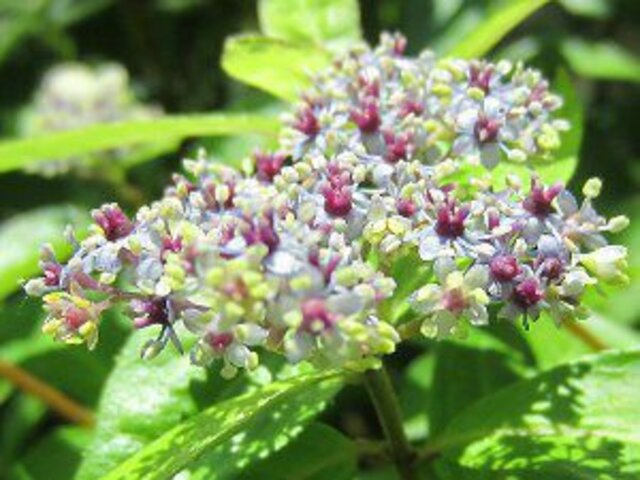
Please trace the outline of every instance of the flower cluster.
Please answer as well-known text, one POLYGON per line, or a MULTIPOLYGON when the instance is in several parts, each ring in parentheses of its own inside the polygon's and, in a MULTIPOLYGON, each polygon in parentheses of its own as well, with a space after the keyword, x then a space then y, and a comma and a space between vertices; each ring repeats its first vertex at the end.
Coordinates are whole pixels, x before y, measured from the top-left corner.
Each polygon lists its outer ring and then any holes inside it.
POLYGON ((207 161, 204 153, 196 160, 185 160, 186 176, 177 175, 162 199, 128 217, 115 203, 94 211, 95 226, 82 242, 68 235, 76 250, 70 261, 62 265, 46 247, 41 260, 44 276, 26 283, 27 293, 44 297, 49 314, 44 329, 64 341, 95 343, 101 311, 119 302, 127 305, 136 328, 157 327, 160 333, 143 348, 143 357, 153 357, 170 342, 182 351, 184 342, 175 331, 178 323, 194 334, 190 356, 197 365, 220 359, 224 376, 258 365, 260 348, 282 353, 292 362, 307 360, 323 366, 352 365, 393 351, 400 338, 393 321, 385 316, 389 299, 408 302, 412 318, 429 338, 463 334, 469 325, 487 325, 493 306, 499 318, 528 323, 545 311, 559 323, 584 315, 581 299, 586 289, 598 282, 623 283, 627 250, 607 244, 604 233, 622 230, 629 221, 623 216, 607 220, 592 208, 602 186, 596 178, 586 182, 582 204, 560 184, 544 185, 534 174, 528 186, 515 176, 507 176, 505 188, 497 191, 485 177, 451 181, 465 164, 481 162, 490 169, 498 161, 522 161, 551 156, 567 123, 550 117, 561 101, 549 92, 539 73, 518 66, 454 60, 438 62, 428 52, 413 60, 402 55, 404 39, 386 35, 377 50, 357 47, 313 80, 315 85, 289 119, 277 151, 254 154, 255 175, 245 175, 207 161), (434 271, 432 277, 414 289, 396 288, 413 273, 391 276, 397 261, 409 255, 434 271))
MULTIPOLYGON (((78 63, 63 63, 54 67, 46 73, 34 98, 32 107, 25 113, 21 127, 23 136, 33 136, 45 133, 59 132, 101 123, 108 123, 126 120, 154 118, 162 113, 159 108, 141 104, 136 99, 131 88, 126 70, 118 64, 103 64, 94 68, 78 63)), ((108 151, 97 154, 92 160, 73 158, 52 160, 29 167, 33 173, 49 176, 65 173, 71 169, 84 173, 108 161, 121 160, 130 155, 131 151, 108 151)))

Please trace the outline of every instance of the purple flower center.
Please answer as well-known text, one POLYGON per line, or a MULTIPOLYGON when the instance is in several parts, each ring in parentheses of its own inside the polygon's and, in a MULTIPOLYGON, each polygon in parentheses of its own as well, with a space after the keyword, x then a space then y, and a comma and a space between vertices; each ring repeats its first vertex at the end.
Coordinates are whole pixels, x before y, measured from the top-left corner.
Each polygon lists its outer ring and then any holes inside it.
POLYGON ((207 343, 215 352, 220 353, 224 351, 233 341, 234 338, 232 333, 228 332, 215 333, 213 332, 208 332, 205 336, 205 340, 207 343))
POLYGON ((158 299, 139 300, 135 300, 132 306, 133 310, 138 313, 143 315, 134 319, 134 326, 137 328, 143 328, 154 324, 165 325, 169 323, 169 315, 166 303, 166 299, 162 298, 156 298, 158 299))
POLYGON ((307 332, 314 333, 318 331, 318 324, 324 330, 331 328, 335 322, 335 316, 328 311, 324 300, 319 298, 306 299, 301 307, 301 309, 303 320, 301 328, 307 332))
POLYGON ((112 241, 122 238, 129 234, 133 229, 133 225, 125 213, 116 205, 107 205, 93 212, 93 218, 96 223, 102 229, 107 240, 112 241))
POLYGON ((467 303, 465 297, 464 292, 457 288, 455 289, 449 290, 444 294, 443 299, 443 304, 444 308, 453 314, 458 315, 467 307, 467 303))
POLYGON ((383 135, 387 149, 386 160, 391 163, 395 163, 402 159, 406 159, 408 151, 409 141, 409 136, 405 134, 394 135, 391 131, 386 131, 383 135))
POLYGON ((554 211, 552 204, 553 200, 561 193, 564 188, 563 184, 559 182, 546 189, 544 187, 538 179, 532 179, 530 194, 523 202, 523 208, 530 213, 537 216, 546 216, 554 211))
POLYGON ((471 87, 478 88, 487 93, 489 92, 490 88, 490 84, 491 78, 493 74, 493 70, 489 67, 482 69, 475 66, 471 66, 469 72, 469 84, 471 87))
POLYGON ((254 155, 256 165, 256 169, 258 178, 264 181, 271 182, 275 176, 279 173, 286 158, 286 156, 282 153, 271 153, 273 154, 257 152, 254 155))
POLYGON ((514 279, 519 274, 521 270, 516 258, 511 255, 500 255, 493 258, 490 263, 490 270, 493 277, 500 282, 508 282, 514 279))
POLYGON ((447 204, 439 209, 437 213, 437 218, 435 228, 436 233, 441 236, 449 238, 456 238, 462 236, 465 230, 464 222, 470 212, 467 207, 458 208, 454 202, 447 202, 447 204))
POLYGON ((297 117, 293 125, 293 128, 310 137, 314 137, 318 134, 320 130, 320 126, 318 121, 311 107, 306 107, 297 113, 297 117))
POLYGON ((377 132, 380 126, 381 122, 378 105, 374 99, 370 98, 363 102, 361 108, 352 110, 351 115, 351 120, 355 122, 361 132, 366 133, 373 133, 377 132))
POLYGON ((543 292, 537 279, 533 278, 527 278, 517 285, 514 291, 514 300, 516 304, 525 310, 537 304, 543 297, 543 292))
POLYGON ((60 282, 60 276, 62 272, 62 266, 59 264, 51 262, 47 262, 43 267, 44 278, 44 282, 46 286, 53 287, 58 286, 60 282))
POLYGON ((483 115, 480 115, 474 126, 474 134, 477 141, 482 144, 491 143, 495 142, 497 140, 500 128, 500 124, 497 120, 491 119, 483 115))

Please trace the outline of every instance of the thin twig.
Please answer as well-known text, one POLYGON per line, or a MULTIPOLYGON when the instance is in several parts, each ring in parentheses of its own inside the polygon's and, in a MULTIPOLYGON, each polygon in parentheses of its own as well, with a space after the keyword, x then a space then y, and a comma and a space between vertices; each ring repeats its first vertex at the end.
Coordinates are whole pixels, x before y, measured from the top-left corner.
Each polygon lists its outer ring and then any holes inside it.
POLYGON ((609 347, 605 343, 590 331, 581 324, 576 321, 570 321, 565 323, 568 330, 571 333, 595 352, 605 350, 609 347))
POLYGON ((54 411, 71 422, 90 428, 95 425, 95 419, 93 413, 83 406, 78 404, 61 392, 52 387, 23 369, 6 361, 0 360, 0 375, 25 392, 34 396, 40 399, 54 411))

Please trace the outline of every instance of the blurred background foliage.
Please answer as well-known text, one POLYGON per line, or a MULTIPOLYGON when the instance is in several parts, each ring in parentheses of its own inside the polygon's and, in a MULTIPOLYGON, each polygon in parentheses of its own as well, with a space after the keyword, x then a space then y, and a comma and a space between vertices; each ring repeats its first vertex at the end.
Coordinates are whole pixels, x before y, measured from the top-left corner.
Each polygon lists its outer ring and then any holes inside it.
MULTIPOLYGON (((192 154, 196 145, 205 145, 217 157, 237 165, 256 145, 270 143, 261 136, 246 133, 240 137, 175 140, 120 175, 107 177, 66 175, 49 178, 17 171, 0 174, 0 296, 3 300, 0 321, 0 478, 71 478, 79 460, 79 447, 91 436, 88 430, 75 428, 17 383, 6 365, 16 366, 83 406, 78 423, 89 423, 128 330, 115 312, 105 327, 104 340, 93 355, 81 349, 62 347, 39 335, 40 308, 18 291, 19 280, 37 272, 37 245, 58 238, 56 247, 63 248, 62 228, 69 222, 83 225, 86 211, 106 201, 120 200, 129 209, 157 197, 184 155, 192 154)), ((233 81, 221 68, 224 41, 229 35, 260 30, 257 2, 243 0, 0 0, 0 134, 7 139, 18 135, 20 119, 47 69, 61 62, 78 61, 93 64, 116 61, 127 67, 136 97, 169 113, 246 112, 280 112, 284 104, 263 92, 233 81)), ((491 51, 490 57, 522 60, 543 70, 551 79, 561 68, 569 71, 586 114, 579 166, 570 184, 577 190, 588 176, 600 176, 606 183, 597 206, 607 214, 627 214, 633 222, 620 239, 630 247, 632 282, 624 291, 594 297, 591 303, 598 315, 590 322, 590 333, 608 346, 636 345, 640 326, 640 212, 640 3, 636 0, 558 0, 545 6, 508 34, 491 51)), ((517 2, 509 0, 360 0, 360 11, 364 38, 375 45, 381 31, 399 31, 407 36, 411 54, 428 47, 445 55, 494 15, 517 2)), ((445 375, 436 367, 433 352, 441 357, 470 355, 451 342, 436 346, 422 344, 408 344, 392 361, 398 370, 409 365, 399 382, 410 435, 423 438, 426 428, 426 403, 432 375, 445 375)), ((589 351, 589 341, 580 343, 566 333, 560 335, 548 324, 532 330, 525 353, 533 358, 520 358, 484 380, 488 391, 523 375, 532 364, 542 370, 589 351)), ((337 398, 342 408, 329 410, 322 420, 358 437, 372 434, 366 420, 372 414, 360 392, 348 389, 337 398)), ((322 432, 327 426, 315 425, 293 448, 324 441, 337 432, 322 432)), ((470 344, 493 348, 496 340, 480 333, 470 344)), ((205 387, 198 397, 205 404, 213 402, 205 387)), ((483 359, 491 365, 497 358, 483 353, 483 359)), ((457 378, 461 382, 474 383, 474 379, 457 378)), ((278 455, 268 460, 278 466, 278 455)))

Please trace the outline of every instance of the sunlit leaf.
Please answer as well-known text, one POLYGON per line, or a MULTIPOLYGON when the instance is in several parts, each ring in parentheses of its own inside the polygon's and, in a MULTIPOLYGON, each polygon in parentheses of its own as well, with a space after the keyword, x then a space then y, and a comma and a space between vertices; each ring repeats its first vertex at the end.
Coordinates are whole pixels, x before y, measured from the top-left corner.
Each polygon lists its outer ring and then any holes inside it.
POLYGON ((610 42, 588 42, 574 38, 562 43, 561 49, 569 64, 574 71, 582 76, 599 80, 606 80, 640 82, 640 59, 617 44, 610 42))
POLYGON ((640 350, 616 352, 587 357, 577 362, 561 366, 506 388, 479 401, 461 413, 429 447, 429 451, 436 451, 443 455, 443 461, 439 461, 441 478, 458 480, 475 479, 532 479, 605 478, 629 480, 637 478, 640 470, 640 408, 637 399, 640 394, 640 350))
POLYGON ((112 471, 105 479, 131 478, 162 479, 170 478, 187 468, 192 472, 191 478, 219 479, 230 478, 257 459, 281 448, 300 432, 306 423, 321 411, 327 401, 332 398, 342 384, 342 377, 338 374, 329 372, 320 374, 312 374, 270 384, 254 392, 217 404, 170 430, 112 471))
POLYGON ((206 377, 204 370, 192 366, 186 356, 180 356, 169 349, 151 361, 141 361, 140 350, 149 337, 140 332, 131 337, 117 359, 116 365, 103 390, 97 414, 98 421, 93 442, 88 446, 77 476, 79 480, 91 480, 102 477, 121 462, 138 451, 144 446, 188 417, 197 412, 197 405, 190 391, 191 384, 198 380, 203 381, 206 377))
POLYGON ((95 125, 84 128, 19 140, 6 140, 0 143, 0 172, 5 172, 21 168, 39 161, 76 156, 103 150, 138 144, 153 143, 165 144, 170 139, 177 140, 192 136, 230 135, 240 133, 257 133, 275 136, 279 128, 278 119, 259 115, 235 114, 204 114, 202 115, 179 115, 150 120, 137 120, 106 124, 95 125))
POLYGON ((268 36, 287 40, 293 43, 312 43, 320 46, 324 45, 332 49, 340 50, 361 39, 359 6, 357 0, 261 0, 258 5, 258 10, 261 29, 268 36))
POLYGON ((50 243, 62 259, 71 251, 64 239, 63 232, 66 226, 71 224, 81 228, 87 224, 88 219, 80 210, 69 206, 50 206, 19 214, 5 221, 0 227, 0 300, 19 288, 21 280, 27 279, 39 272, 38 262, 40 246, 45 243, 50 243))
POLYGON ((325 51, 312 45, 296 44, 280 40, 254 35, 231 37, 226 41, 222 59, 222 66, 227 73, 236 79, 288 101, 295 101, 301 92, 310 85, 310 75, 328 65, 330 61, 330 55, 325 51))
POLYGON ((258 462, 237 476, 236 480, 248 480, 262 478, 268 475, 269 480, 352 480, 356 469, 357 461, 357 450, 354 442, 332 428, 320 423, 313 423, 303 433, 284 448, 263 461, 258 462))
POLYGON ((506 3, 504 7, 498 9, 461 42, 456 45, 449 53, 453 57, 473 58, 487 55, 492 48, 500 42, 507 34, 521 23, 532 14, 550 1, 548 0, 515 0, 506 3))

